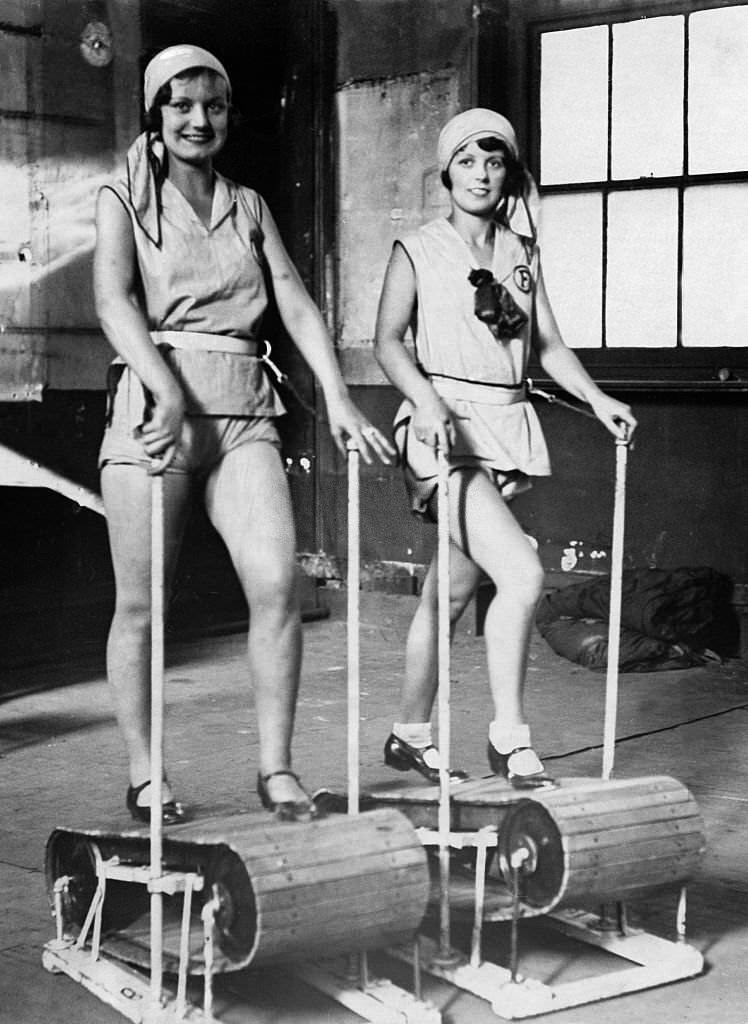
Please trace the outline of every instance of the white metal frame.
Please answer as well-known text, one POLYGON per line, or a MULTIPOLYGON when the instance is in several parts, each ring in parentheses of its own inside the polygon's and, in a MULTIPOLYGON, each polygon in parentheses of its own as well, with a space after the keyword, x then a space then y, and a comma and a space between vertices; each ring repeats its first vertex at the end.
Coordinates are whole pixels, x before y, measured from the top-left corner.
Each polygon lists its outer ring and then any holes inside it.
MULTIPOLYGON (((369 974, 367 953, 352 955, 346 968, 336 962, 306 962, 293 968, 295 975, 373 1024, 441 1024, 441 1013, 421 996, 422 970, 490 1002, 494 1013, 508 1019, 523 1018, 604 999, 695 976, 703 970, 703 955, 685 942, 685 888, 681 894, 676 919, 676 943, 627 927, 622 903, 619 907, 619 930, 615 933, 601 927, 598 917, 577 911, 560 911, 541 918, 555 929, 631 962, 637 966, 554 986, 519 975, 515 955, 509 970, 481 958, 487 851, 497 845, 496 829, 488 828, 470 833, 450 830, 450 676, 448 466, 446 454, 438 451, 438 620, 440 792, 437 830, 419 829, 422 844, 439 848, 439 941, 416 935, 412 946, 388 950, 390 954, 413 965, 413 994, 369 974), (476 847, 473 930, 469 958, 451 947, 450 851, 468 846, 476 847)), ((203 1008, 186 1001, 191 898, 203 886, 201 875, 162 871, 163 684, 164 680, 163 479, 154 475, 152 494, 152 636, 151 669, 153 694, 150 864, 142 867, 120 865, 116 856, 105 862, 95 849, 97 886, 80 934, 76 940, 64 934, 63 899, 68 879, 58 879, 54 888, 57 936, 43 948, 43 964, 49 971, 65 973, 136 1024, 163 1024, 180 1021, 219 1024, 213 1014, 212 965, 216 900, 207 900, 203 910, 205 977, 203 1008), (151 969, 149 977, 100 956, 101 918, 108 878, 146 886, 151 896, 151 969), (163 985, 163 895, 184 892, 177 993, 166 992, 163 985), (91 949, 84 948, 90 933, 91 949)), ((360 525, 359 451, 351 441, 348 446, 348 752, 348 814, 359 814, 360 630, 360 525)), ((615 746, 627 439, 616 441, 616 474, 603 761, 603 779, 611 776, 615 746)), ((76 491, 76 499, 100 512, 95 501, 83 501, 76 491)), ((519 914, 513 915, 514 941, 519 914)))
MULTIPOLYGON (((413 969, 413 993, 401 988, 388 980, 373 977, 370 973, 367 952, 352 955, 346 968, 341 969, 339 963, 307 962, 293 969, 297 975, 341 1004, 374 1024, 441 1024, 441 1014, 433 1005, 421 998, 420 954, 416 935, 411 953, 413 969)), ((347 814, 354 815, 360 814, 360 453, 354 441, 349 440, 347 447, 347 524, 348 536, 347 571, 347 814)))
POLYGON ((204 993, 202 1009, 188 1003, 186 995, 189 966, 189 941, 192 894, 203 889, 203 877, 194 872, 163 871, 163 828, 162 817, 164 666, 164 501, 163 475, 155 474, 151 483, 151 687, 152 694, 151 743, 151 784, 149 865, 122 865, 117 856, 104 860, 95 844, 91 845, 94 856, 97 885, 79 935, 74 939, 66 935, 63 908, 64 896, 70 880, 63 876, 54 882, 54 895, 57 936, 43 948, 42 964, 53 973, 65 973, 136 1024, 160 1024, 175 1021, 214 1022, 212 976, 214 932, 217 901, 212 897, 203 906, 204 993), (150 894, 150 973, 149 978, 123 965, 101 957, 101 921, 108 880, 145 886, 150 894), (163 985, 163 896, 184 893, 178 975, 176 995, 166 991, 163 985), (85 949, 90 934, 90 950, 85 949))
MULTIPOLYGON (((512 916, 512 951, 509 969, 482 959, 481 948, 486 852, 496 841, 488 829, 475 833, 453 833, 450 829, 450 677, 448 465, 445 453, 438 451, 438 654, 439 666, 438 715, 440 760, 440 792, 438 830, 420 830, 424 844, 438 846, 440 859, 439 940, 422 937, 419 952, 422 969, 491 1003, 494 1013, 507 1019, 524 1018, 592 1002, 695 976, 704 969, 703 954, 685 942, 686 889, 682 888, 676 916, 677 941, 673 942, 626 926, 624 904, 619 904, 619 930, 615 933, 601 927, 600 919, 586 912, 563 910, 536 919, 572 937, 637 965, 572 982, 547 985, 540 980, 521 977, 517 969, 518 892, 515 888, 515 911, 512 916), (451 948, 450 934, 449 850, 468 845, 477 846, 473 931, 469 958, 451 948)), ((602 777, 607 780, 612 772, 615 748, 622 582, 626 465, 629 437, 616 438, 616 461, 609 634, 602 777)), ((512 863, 515 885, 521 871, 523 850, 517 850, 517 861, 512 863)), ((413 957, 409 949, 392 949, 393 955, 408 963, 413 957)))
MULTIPOLYGON (((164 579, 163 476, 152 477, 151 554, 151 684, 152 688, 150 858, 146 866, 121 865, 116 856, 105 861, 94 845, 97 886, 78 938, 65 935, 63 904, 69 878, 56 879, 54 890, 57 937, 45 945, 41 961, 49 972, 67 974, 135 1024, 167 1024, 184 1021, 198 1024, 220 1024, 213 1014, 213 955, 217 901, 210 898, 203 907, 204 996, 202 1009, 186 1001, 189 960, 189 937, 192 894, 203 889, 203 877, 191 872, 164 872, 162 814, 164 665, 164 579), (148 977, 122 964, 102 957, 100 946, 102 912, 109 879, 145 885, 151 895, 150 973, 148 977), (163 895, 184 892, 177 993, 165 990, 163 983, 163 895)), ((441 1024, 441 1013, 420 996, 421 980, 418 948, 412 954, 414 977, 413 995, 389 981, 370 976, 366 953, 360 953, 345 961, 308 961, 290 968, 295 975, 373 1024, 441 1024)), ((348 595, 348 814, 359 814, 359 707, 360 681, 359 630, 360 549, 359 452, 351 442, 348 446, 349 569, 348 595)))
MULTIPOLYGON (((423 969, 435 976, 490 1003, 494 1014, 506 1019, 521 1019, 595 1002, 693 977, 703 971, 703 957, 699 951, 687 944, 674 942, 643 932, 629 932, 624 935, 599 930, 599 920, 593 915, 586 916, 574 911, 561 911, 537 919, 575 939, 597 947, 635 965, 568 982, 551 984, 517 974, 513 979, 511 970, 489 961, 474 962, 464 959, 454 967, 440 964, 437 942, 422 937, 420 954, 423 969)), ((408 950, 396 950, 393 954, 409 962, 408 950)))

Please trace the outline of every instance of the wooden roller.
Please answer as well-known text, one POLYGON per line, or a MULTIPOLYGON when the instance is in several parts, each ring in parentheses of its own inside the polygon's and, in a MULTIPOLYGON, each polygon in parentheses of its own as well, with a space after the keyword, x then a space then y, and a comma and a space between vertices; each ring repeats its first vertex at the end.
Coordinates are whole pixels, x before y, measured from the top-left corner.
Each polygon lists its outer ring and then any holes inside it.
POLYGON ((703 825, 696 801, 686 787, 672 777, 659 776, 625 780, 575 780, 574 786, 539 792, 513 806, 499 828, 499 858, 502 871, 508 879, 513 865, 519 865, 521 900, 536 913, 547 913, 557 906, 590 898, 609 901, 627 899, 639 891, 685 882, 697 868, 705 848, 703 825))
MULTIPOLYGON (((336 815, 307 824, 252 820, 244 815, 183 825, 164 836, 163 870, 195 871, 206 879, 202 893, 195 894, 189 971, 195 975, 202 972, 200 911, 206 900, 218 897, 214 971, 233 971, 248 965, 273 963, 397 945, 411 939, 425 913, 430 888, 426 853, 412 825, 399 811, 384 809, 349 817, 336 815)), ((96 858, 118 857, 122 864, 148 864, 148 833, 118 835, 57 829, 48 840, 46 873, 50 900, 56 879, 67 875, 70 880, 63 908, 67 933, 80 930, 96 886, 96 858)), ((120 958, 146 967, 149 941, 148 898, 145 888, 110 880, 104 904, 102 949, 120 958)), ((176 971, 181 895, 164 897, 164 970, 176 971)))

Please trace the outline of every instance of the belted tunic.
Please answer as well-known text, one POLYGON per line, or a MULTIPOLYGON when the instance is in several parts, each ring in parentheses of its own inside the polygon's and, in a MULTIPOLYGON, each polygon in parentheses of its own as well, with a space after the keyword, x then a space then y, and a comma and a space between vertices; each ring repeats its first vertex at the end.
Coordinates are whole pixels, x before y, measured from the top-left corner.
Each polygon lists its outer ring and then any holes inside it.
POLYGON ((257 352, 262 320, 269 301, 263 273, 263 214, 266 207, 259 194, 216 173, 210 224, 204 224, 179 190, 167 178, 159 185, 159 236, 156 240, 143 226, 133 203, 128 180, 124 178, 110 186, 126 208, 133 225, 138 273, 138 297, 155 343, 160 344, 164 332, 170 332, 164 344, 169 353, 169 363, 185 392, 188 413, 230 416, 280 416, 286 409, 269 381, 257 352), (222 344, 221 338, 243 340, 248 344, 222 344), (184 332, 185 347, 179 344, 178 332, 184 332))
MULTIPOLYGON (((452 412, 457 436, 449 458, 452 465, 473 464, 516 476, 543 476, 551 474, 548 452, 539 419, 527 398, 524 383, 531 344, 539 263, 538 246, 497 222, 491 271, 497 282, 504 285, 527 317, 525 325, 510 339, 497 339, 488 326, 474 315, 475 289, 467 277, 477 265, 467 244, 444 216, 430 222, 398 241, 411 261, 416 278, 417 298, 413 329, 418 364, 452 412)), ((417 478, 424 479, 437 473, 433 449, 417 440, 409 422, 413 406, 406 400, 396 414, 395 431, 399 447, 407 446, 407 463, 417 478)))

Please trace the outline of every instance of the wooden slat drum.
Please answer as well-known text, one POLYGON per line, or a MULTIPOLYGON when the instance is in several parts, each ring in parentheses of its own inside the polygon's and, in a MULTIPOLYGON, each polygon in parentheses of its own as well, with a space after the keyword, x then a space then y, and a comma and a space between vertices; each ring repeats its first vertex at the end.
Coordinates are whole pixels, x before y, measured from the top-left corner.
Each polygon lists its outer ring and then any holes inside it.
MULTIPOLYGON (((204 891, 194 897, 190 973, 202 973, 199 915, 204 902, 216 893, 222 905, 217 917, 215 970, 230 971, 252 964, 274 963, 386 947, 408 941, 419 927, 428 903, 429 879, 426 853, 411 823, 397 810, 380 809, 354 816, 337 815, 309 823, 282 823, 244 816, 210 819, 172 829, 164 838, 164 869, 200 872, 205 878, 204 891)), ((73 878, 63 911, 67 929, 80 930, 95 886, 94 845, 105 860, 117 855, 122 863, 148 864, 149 848, 147 831, 119 834, 55 829, 47 844, 46 871, 50 901, 55 880, 64 874, 73 878)), ((103 927, 114 955, 140 963, 147 945, 148 894, 143 886, 110 880, 104 907, 103 927)), ((165 970, 175 970, 178 945, 173 921, 181 912, 181 896, 165 898, 178 905, 165 908, 165 970)))
POLYGON ((499 856, 506 872, 514 854, 524 848, 530 855, 519 872, 522 901, 536 913, 546 913, 560 905, 591 898, 608 901, 628 899, 635 893, 687 881, 698 867, 705 848, 703 824, 696 802, 687 787, 669 776, 657 776, 626 780, 580 780, 572 786, 538 792, 516 804, 504 819, 499 831, 499 856))

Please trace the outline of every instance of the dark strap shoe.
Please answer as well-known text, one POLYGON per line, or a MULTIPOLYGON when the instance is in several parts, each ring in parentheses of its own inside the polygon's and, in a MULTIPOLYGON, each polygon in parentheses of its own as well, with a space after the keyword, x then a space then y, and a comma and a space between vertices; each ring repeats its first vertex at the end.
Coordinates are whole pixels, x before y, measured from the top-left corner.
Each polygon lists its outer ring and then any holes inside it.
POLYGON ((283 775, 290 776, 301 786, 298 775, 290 770, 280 770, 264 775, 258 772, 257 783, 257 792, 263 807, 273 813, 279 821, 294 821, 307 822, 322 815, 310 797, 305 795, 302 800, 274 801, 270 796, 267 784, 271 778, 283 775))
POLYGON ((557 787, 557 783, 545 772, 539 759, 531 747, 519 747, 506 754, 499 752, 489 740, 488 747, 488 760, 492 773, 508 780, 515 789, 526 790, 557 787), (532 755, 532 759, 541 766, 539 771, 522 772, 521 755, 528 750, 532 755))
MULTIPOLYGON (((336 792, 324 787, 315 791, 311 796, 311 800, 319 815, 324 816, 330 814, 348 814, 349 808, 349 799, 347 793, 336 792)), ((365 793, 359 793, 358 808, 359 812, 371 811, 381 806, 371 794, 365 793)))
MULTIPOLYGON (((438 749, 432 744, 424 748, 417 748, 407 743, 392 733, 387 739, 384 749, 384 760, 385 764, 399 771, 415 770, 430 782, 438 785, 440 778, 439 768, 428 765, 424 757, 427 751, 435 751, 438 759, 438 749)), ((450 768, 449 775, 451 780, 457 782, 465 781, 468 777, 466 772, 450 768)))
MULTIPOLYGON (((126 807, 135 821, 150 825, 151 813, 149 804, 143 805, 138 804, 138 797, 145 788, 150 785, 150 778, 136 787, 129 786, 126 795, 126 807)), ((167 826, 179 824, 190 821, 190 816, 181 804, 174 800, 162 803, 162 825, 167 826)))

